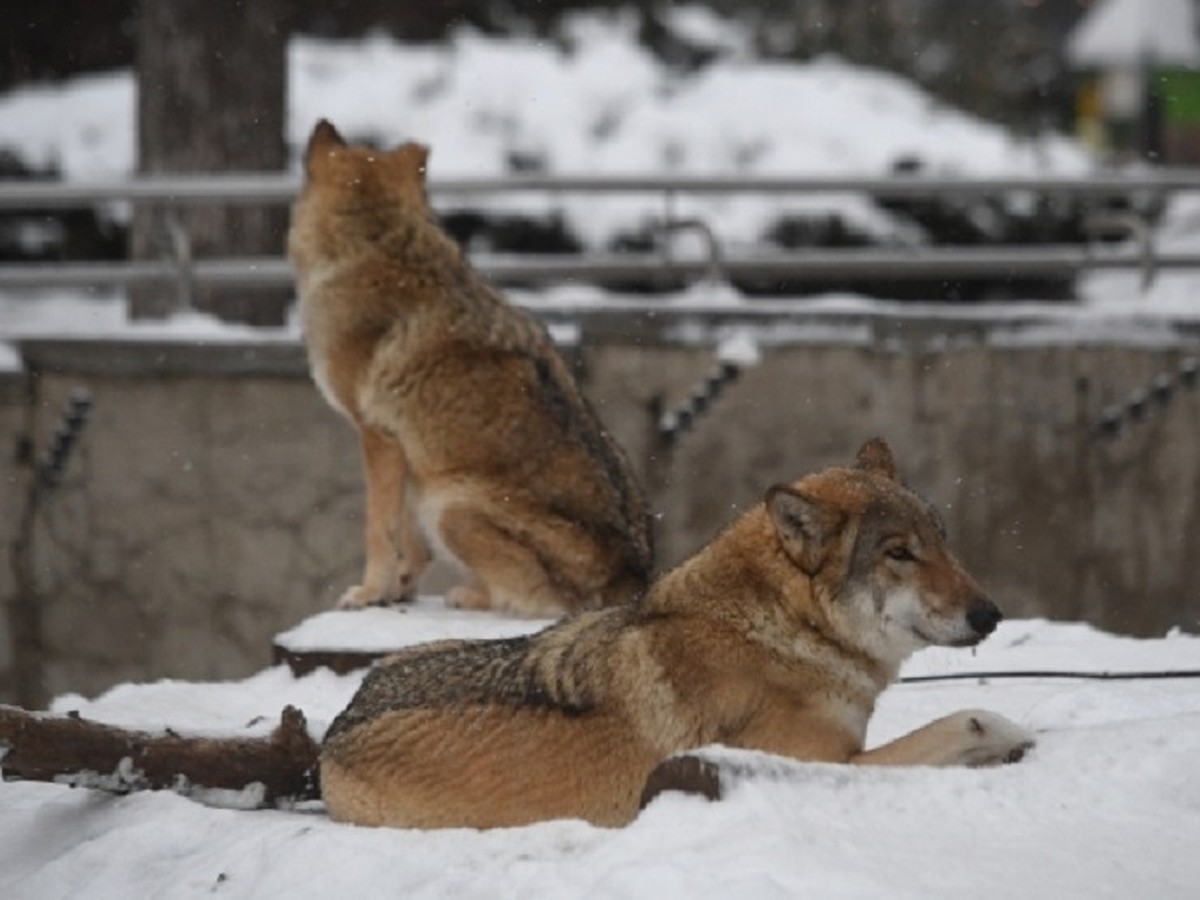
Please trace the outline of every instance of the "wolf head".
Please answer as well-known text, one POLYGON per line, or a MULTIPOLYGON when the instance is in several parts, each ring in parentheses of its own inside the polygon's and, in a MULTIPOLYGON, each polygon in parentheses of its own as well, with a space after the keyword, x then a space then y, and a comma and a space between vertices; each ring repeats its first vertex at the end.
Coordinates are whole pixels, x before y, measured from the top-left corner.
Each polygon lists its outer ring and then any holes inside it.
POLYGON ((994 630, 1002 614, 948 550, 943 523, 933 507, 899 483, 891 451, 882 440, 872 440, 862 447, 853 468, 827 470, 790 485, 777 485, 769 490, 764 502, 784 554, 812 582, 814 598, 872 656, 898 662, 913 651, 927 645, 967 646, 977 643, 994 630))
POLYGON ((356 249, 396 230, 406 222, 429 220, 432 216, 425 192, 425 174, 429 149, 417 143, 407 143, 387 152, 363 145, 348 145, 332 124, 322 119, 312 131, 305 155, 305 181, 292 210, 292 221, 289 236, 289 254, 293 262, 319 266, 327 257, 338 258, 344 248, 356 249))
POLYGON ((421 208, 426 207, 425 176, 429 152, 427 146, 411 142, 405 143, 389 151, 381 151, 365 145, 349 146, 330 122, 321 119, 310 136, 305 155, 305 173, 309 184, 315 183, 337 191, 347 198, 357 198, 364 202, 396 201, 421 208))

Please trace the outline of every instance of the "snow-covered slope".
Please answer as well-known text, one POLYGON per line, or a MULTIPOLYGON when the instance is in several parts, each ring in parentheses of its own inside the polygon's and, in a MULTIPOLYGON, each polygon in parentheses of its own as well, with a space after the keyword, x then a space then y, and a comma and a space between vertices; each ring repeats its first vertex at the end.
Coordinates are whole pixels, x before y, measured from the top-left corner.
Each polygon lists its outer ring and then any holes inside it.
MULTIPOLYGON (((484 36, 465 29, 444 45, 403 45, 383 35, 349 43, 296 38, 290 46, 287 136, 295 160, 317 118, 328 117, 349 136, 390 144, 413 138, 432 145, 431 177, 502 174, 516 164, 560 173, 886 175, 897 162, 919 160, 928 173, 973 175, 1063 174, 1084 171, 1090 161, 1076 145, 1056 135, 1023 142, 1002 128, 941 105, 899 77, 823 57, 804 65, 760 62, 738 52, 731 38, 721 59, 686 78, 663 64, 637 42, 635 21, 624 15, 573 18, 562 43, 484 36)), ((69 179, 129 174, 135 169, 134 112, 136 83, 128 72, 23 90, 0 98, 0 147, 12 147, 32 166, 58 166, 69 179)), ((837 214, 852 228, 884 238, 897 232, 894 220, 863 197, 806 197, 680 198, 677 215, 703 214, 727 242, 755 242, 785 202, 793 212, 837 214)), ((627 196, 508 199, 504 208, 558 209, 576 234, 595 245, 664 212, 659 199, 627 196)))

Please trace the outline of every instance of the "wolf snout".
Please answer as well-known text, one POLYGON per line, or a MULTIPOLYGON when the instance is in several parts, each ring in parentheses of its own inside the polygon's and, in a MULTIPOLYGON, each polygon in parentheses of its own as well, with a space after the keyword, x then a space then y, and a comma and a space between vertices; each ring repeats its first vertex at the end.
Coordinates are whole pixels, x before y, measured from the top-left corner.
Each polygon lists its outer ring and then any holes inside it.
POLYGON ((968 625, 981 637, 986 636, 993 632, 1003 617, 1002 613, 996 605, 986 598, 976 598, 971 604, 966 615, 968 625))

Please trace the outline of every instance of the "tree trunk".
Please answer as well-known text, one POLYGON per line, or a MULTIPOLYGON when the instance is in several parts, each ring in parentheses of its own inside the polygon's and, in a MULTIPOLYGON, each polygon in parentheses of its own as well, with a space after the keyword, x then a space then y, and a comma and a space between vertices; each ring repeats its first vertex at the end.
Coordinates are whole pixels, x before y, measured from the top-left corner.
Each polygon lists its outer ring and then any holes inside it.
MULTIPOLYGON (((287 21, 285 0, 257 0, 225 6, 201 0, 141 0, 137 49, 139 171, 143 174, 172 174, 225 171, 282 171, 286 165, 285 125, 287 21)), ((136 209, 131 238, 133 258, 171 257, 173 253, 172 231, 188 236, 191 258, 282 254, 288 212, 278 207, 218 206, 155 207, 143 204, 136 209)), ((291 292, 287 290, 183 289, 186 279, 179 284, 140 288, 130 293, 130 310, 134 318, 159 317, 183 305, 214 313, 224 319, 265 325, 282 323, 291 292)))
POLYGON ((303 713, 290 706, 283 711, 280 724, 267 738, 247 739, 184 738, 169 732, 161 735, 125 730, 73 716, 48 716, 9 706, 0 708, 0 766, 5 779, 51 781, 121 793, 139 790, 171 789, 186 794, 202 788, 243 792, 250 787, 253 806, 269 806, 318 798, 317 767, 319 747, 308 734, 303 713))

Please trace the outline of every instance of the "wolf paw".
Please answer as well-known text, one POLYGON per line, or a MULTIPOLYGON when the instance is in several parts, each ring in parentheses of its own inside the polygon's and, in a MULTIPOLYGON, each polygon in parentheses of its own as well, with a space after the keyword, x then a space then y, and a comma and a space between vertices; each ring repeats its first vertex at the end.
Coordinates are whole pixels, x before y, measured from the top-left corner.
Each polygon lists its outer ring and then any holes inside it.
POLYGON ((446 605, 452 608, 476 610, 484 610, 492 608, 490 595, 485 591, 479 588, 465 585, 458 585, 450 588, 446 593, 445 598, 446 605))
POLYGON ((379 590, 363 585, 356 585, 346 590, 337 601, 336 608, 341 610, 358 609, 374 606, 388 606, 412 602, 414 598, 413 594, 408 593, 392 596, 379 590))
POLYGON ((971 766, 985 766, 1016 762, 1022 759, 1026 753, 1035 743, 1033 734, 1001 715, 983 710, 966 710, 955 715, 963 728, 967 739, 964 743, 962 763, 971 766))

